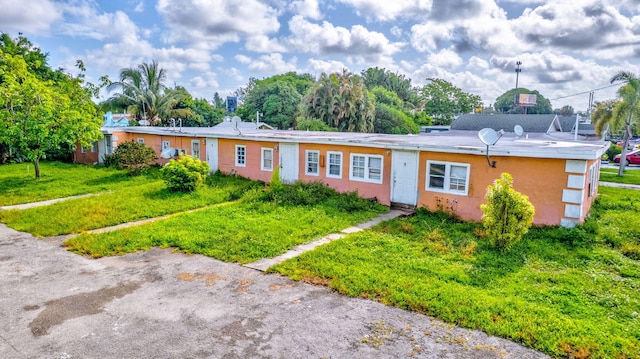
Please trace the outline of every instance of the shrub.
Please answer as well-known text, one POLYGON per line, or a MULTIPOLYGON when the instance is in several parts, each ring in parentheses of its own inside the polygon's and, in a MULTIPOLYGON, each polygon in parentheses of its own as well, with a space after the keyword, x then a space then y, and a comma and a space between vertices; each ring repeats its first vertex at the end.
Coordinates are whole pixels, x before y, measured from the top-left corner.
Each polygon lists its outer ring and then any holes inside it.
POLYGON ((104 160, 105 166, 115 166, 119 169, 127 169, 130 175, 138 175, 150 166, 155 163, 158 157, 153 149, 137 142, 132 141, 120 143, 112 155, 107 155, 104 160))
POLYGON ((209 164, 190 156, 181 155, 177 160, 172 160, 161 169, 162 176, 169 190, 176 192, 190 192, 195 190, 199 185, 203 184, 206 177, 210 170, 209 164))
POLYGON ((507 250, 514 244, 521 240, 523 236, 527 233, 532 223, 535 211, 534 207, 529 201, 527 196, 515 191, 512 187, 513 180, 511 175, 507 173, 503 173, 500 179, 495 180, 494 185, 488 186, 486 197, 487 203, 480 206, 483 212, 482 221, 488 237, 494 246, 502 250, 507 250))
POLYGON ((607 159, 612 161, 616 155, 621 154, 622 148, 621 146, 617 146, 616 144, 611 144, 611 145, 607 150, 605 153, 605 154, 607 157, 607 159))

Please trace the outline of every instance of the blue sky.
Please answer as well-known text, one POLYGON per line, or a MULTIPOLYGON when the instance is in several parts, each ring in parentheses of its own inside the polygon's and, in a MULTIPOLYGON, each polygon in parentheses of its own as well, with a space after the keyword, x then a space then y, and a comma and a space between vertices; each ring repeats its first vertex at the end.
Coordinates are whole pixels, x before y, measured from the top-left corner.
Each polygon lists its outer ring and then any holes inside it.
POLYGON ((587 110, 589 91, 594 90, 596 102, 614 98, 617 86, 610 87, 609 79, 620 70, 640 73, 640 3, 634 0, 573 0, 569 1, 501 0, 211 0, 0 0, 0 31, 16 36, 20 32, 49 54, 49 65, 75 73, 75 60, 82 59, 87 69, 87 80, 95 82, 105 74, 115 81, 121 69, 156 59, 168 74, 167 84, 184 86, 194 97, 211 99, 216 91, 225 96, 247 83, 251 77, 262 78, 290 71, 319 75, 323 72, 337 72, 345 68, 354 73, 376 66, 410 77, 414 86, 424 85, 428 78, 441 78, 466 91, 480 96, 486 105, 492 104, 498 96, 515 86, 515 62, 522 61, 519 86, 538 91, 552 102, 554 109, 570 104, 577 110, 587 110))

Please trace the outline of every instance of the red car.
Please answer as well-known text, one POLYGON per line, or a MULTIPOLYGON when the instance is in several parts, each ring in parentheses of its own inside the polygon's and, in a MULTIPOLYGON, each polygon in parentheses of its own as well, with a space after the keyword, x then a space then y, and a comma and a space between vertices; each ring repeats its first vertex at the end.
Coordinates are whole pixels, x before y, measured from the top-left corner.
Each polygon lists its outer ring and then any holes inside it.
MULTIPOLYGON (((636 150, 629 153, 627 153, 626 157, 627 161, 626 164, 640 164, 640 150, 636 150)), ((621 155, 619 154, 614 157, 614 162, 616 163, 620 163, 620 161, 621 155)))

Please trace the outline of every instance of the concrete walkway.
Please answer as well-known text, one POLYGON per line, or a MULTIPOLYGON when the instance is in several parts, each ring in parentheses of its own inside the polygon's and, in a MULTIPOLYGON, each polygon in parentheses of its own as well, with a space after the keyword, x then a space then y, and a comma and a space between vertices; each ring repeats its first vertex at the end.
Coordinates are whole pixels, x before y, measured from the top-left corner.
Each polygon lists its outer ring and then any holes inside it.
POLYGON ((393 209, 388 212, 377 217, 369 221, 343 230, 339 233, 335 233, 327 235, 311 242, 299 245, 291 249, 287 252, 279 256, 271 258, 266 258, 250 263, 243 265, 246 267, 258 270, 263 272, 270 267, 300 255, 305 252, 312 250, 319 246, 344 237, 349 234, 358 232, 370 228, 383 221, 412 214, 410 211, 393 209))
POLYGON ((628 184, 617 183, 611 182, 605 182, 601 181, 600 180, 599 185, 603 186, 621 188, 636 190, 640 190, 640 185, 628 184))
POLYGON ((4 206, 0 206, 0 210, 20 210, 37 207, 42 206, 50 205, 55 203, 73 199, 88 197, 105 194, 105 192, 101 192, 99 193, 95 193, 80 195, 61 198, 37 202, 28 203, 15 205, 4 206))

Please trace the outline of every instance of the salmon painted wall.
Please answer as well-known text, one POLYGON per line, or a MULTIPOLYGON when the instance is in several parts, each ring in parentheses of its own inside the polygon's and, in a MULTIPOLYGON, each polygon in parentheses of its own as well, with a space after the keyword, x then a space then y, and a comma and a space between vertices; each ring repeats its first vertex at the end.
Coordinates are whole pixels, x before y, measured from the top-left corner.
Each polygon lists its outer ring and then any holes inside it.
POLYGON ((218 166, 220 171, 226 173, 232 173, 232 171, 243 177, 266 182, 270 182, 274 169, 279 166, 278 153, 275 149, 278 142, 256 141, 248 140, 226 139, 219 138, 218 141, 218 166), (272 149, 272 170, 261 170, 262 148, 272 149), (245 157, 245 166, 236 166, 236 145, 245 146, 246 150, 245 157))
POLYGON ((420 152, 418 181, 419 191, 418 206, 423 206, 431 210, 441 209, 458 215, 461 219, 479 221, 482 215, 480 205, 485 202, 486 189, 504 172, 511 173, 514 183, 514 189, 528 196, 535 208, 534 224, 545 225, 558 225, 564 213, 564 205, 562 201, 563 191, 566 187, 568 175, 565 171, 566 160, 516 157, 504 157, 492 156, 491 160, 496 162, 496 168, 489 167, 486 156, 480 155, 456 154, 429 152, 420 152), (463 195, 426 191, 427 167, 427 160, 470 164, 468 183, 468 195, 463 195))
MULTIPOLYGON (((199 150, 199 160, 205 160, 206 148, 206 143, 204 138, 176 136, 172 136, 152 134, 142 134, 130 133, 128 139, 130 141, 138 141, 138 139, 143 139, 145 145, 153 149, 159 157, 162 150, 162 144, 165 140, 169 142, 169 146, 170 148, 185 150, 186 155, 193 156, 192 142, 197 141, 199 150)), ((168 163, 170 159, 159 158, 156 163, 163 164, 168 163)))
POLYGON ((305 182, 314 181, 320 181, 326 184, 340 192, 348 192, 357 191, 359 195, 364 198, 376 198, 381 204, 390 205, 390 188, 391 156, 387 154, 387 150, 378 148, 360 147, 334 145, 299 143, 299 179, 305 182), (371 155, 378 155, 382 156, 382 183, 374 183, 355 180, 350 180, 350 166, 352 154, 371 155), (327 168, 329 159, 328 152, 338 152, 342 153, 342 165, 341 178, 327 177, 327 168), (318 175, 308 175, 306 172, 306 155, 307 151, 319 151, 320 157, 320 166, 318 175))

